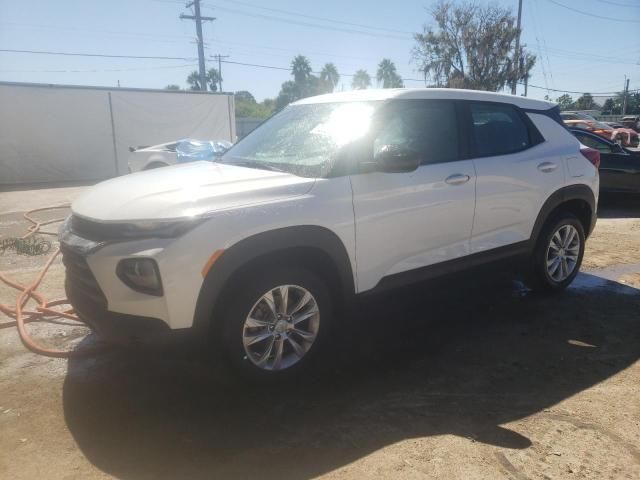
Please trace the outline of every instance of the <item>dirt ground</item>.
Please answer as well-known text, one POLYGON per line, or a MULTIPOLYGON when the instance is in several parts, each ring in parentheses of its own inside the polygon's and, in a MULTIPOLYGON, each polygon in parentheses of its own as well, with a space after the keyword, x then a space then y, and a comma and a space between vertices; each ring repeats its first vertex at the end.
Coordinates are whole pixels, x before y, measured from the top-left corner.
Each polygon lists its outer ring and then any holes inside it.
MULTIPOLYGON (((125 479, 271 479, 445 478, 450 479, 640 479, 640 202, 622 198, 602 204, 597 228, 588 243, 582 272, 571 288, 557 296, 536 296, 504 275, 481 271, 428 283, 362 301, 358 317, 339 329, 334 347, 324 366, 293 384, 270 387, 244 384, 211 362, 200 346, 189 342, 135 350, 113 350, 90 358, 65 360, 41 357, 24 350, 14 328, 0 328, 0 479, 91 479, 115 477, 125 479)), ((0 192, 0 239, 20 234, 26 227, 20 212, 46 204, 66 203, 82 188, 0 192)), ((31 323, 33 335, 47 345, 93 344, 85 328, 31 323)), ((24 256, 6 250, 0 257, 0 269, 24 284, 33 278, 46 256, 24 256)), ((41 290, 50 298, 62 297, 63 268, 58 260, 41 290)), ((0 302, 12 303, 15 294, 0 286, 0 302)), ((40 218, 57 218, 64 211, 41 213, 40 218)), ((0 313, 0 324, 10 320, 0 313)))

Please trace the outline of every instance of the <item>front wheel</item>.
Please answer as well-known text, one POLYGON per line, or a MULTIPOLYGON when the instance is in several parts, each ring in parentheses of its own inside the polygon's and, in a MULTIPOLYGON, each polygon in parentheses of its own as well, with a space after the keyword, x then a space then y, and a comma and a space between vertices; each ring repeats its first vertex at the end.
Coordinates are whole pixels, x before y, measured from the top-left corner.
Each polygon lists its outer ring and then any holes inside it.
POLYGON ((274 379, 292 375, 306 368, 316 354, 327 335, 332 315, 332 304, 329 291, 323 280, 312 272, 302 268, 273 266, 263 271, 249 273, 236 287, 236 298, 225 312, 223 323, 225 348, 233 366, 242 373, 256 379, 274 379))
POLYGON ((534 290, 551 291, 560 291, 567 287, 574 279, 578 273, 584 255, 585 241, 584 229, 581 223, 573 214, 566 212, 559 215, 550 220, 540 234, 534 251, 532 272, 528 283, 534 290))

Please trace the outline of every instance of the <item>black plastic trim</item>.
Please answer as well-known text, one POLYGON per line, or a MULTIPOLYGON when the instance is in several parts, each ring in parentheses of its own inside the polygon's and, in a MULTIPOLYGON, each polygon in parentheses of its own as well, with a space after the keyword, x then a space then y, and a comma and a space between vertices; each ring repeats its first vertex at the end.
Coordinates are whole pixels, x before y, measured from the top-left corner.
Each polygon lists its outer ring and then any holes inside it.
POLYGON ((554 209, 571 200, 583 200, 588 204, 591 212, 591 217, 589 226, 585 231, 585 236, 588 237, 595 227, 597 216, 597 205, 595 197, 591 189, 584 184, 566 186, 553 193, 545 202, 541 208, 533 228, 529 242, 532 249, 546 221, 554 209))
POLYGON ((511 260, 515 263, 527 258, 531 251, 529 241, 524 241, 513 244, 447 261, 424 267, 383 277, 377 285, 372 289, 360 293, 360 295, 376 294, 388 290, 424 281, 438 277, 451 274, 481 266, 486 264, 500 261, 511 260))
POLYGON ((234 274, 247 264, 262 257, 280 253, 290 249, 301 248, 314 248, 327 255, 332 262, 338 275, 339 281, 338 289, 342 292, 343 299, 347 300, 353 297, 355 292, 354 278, 349 256, 343 243, 335 233, 323 227, 308 225, 304 225, 273 230, 255 235, 242 240, 226 250, 215 262, 205 278, 198 297, 194 319, 194 327, 201 328, 206 328, 210 326, 214 309, 221 298, 221 294, 234 274))

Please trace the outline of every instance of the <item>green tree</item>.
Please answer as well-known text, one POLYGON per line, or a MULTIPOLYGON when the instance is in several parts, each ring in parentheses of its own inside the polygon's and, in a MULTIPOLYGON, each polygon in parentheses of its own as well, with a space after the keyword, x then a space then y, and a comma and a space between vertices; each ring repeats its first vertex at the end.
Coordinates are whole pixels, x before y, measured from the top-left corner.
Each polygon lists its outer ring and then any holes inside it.
POLYGON ((164 87, 165 90, 171 90, 175 91, 180 90, 180 89, 179 85, 174 84, 170 84, 164 87))
POLYGON ((200 83, 200 79, 199 72, 197 71, 192 71, 187 78, 187 84, 189 85, 189 89, 192 90, 202 90, 200 83))
MULTIPOLYGON (((636 92, 632 93, 627 93, 626 114, 629 115, 640 114, 640 92, 636 92)), ((617 113, 622 114, 622 107, 624 99, 624 92, 619 92, 615 97, 614 101, 619 110, 617 113)))
POLYGON ((262 119, 267 118, 274 112, 274 105, 273 101, 259 103, 255 102, 249 102, 242 100, 240 100, 235 102, 235 110, 237 118, 247 117, 252 118, 258 118, 262 119))
POLYGON ((562 95, 556 99, 556 103, 558 103, 560 110, 565 111, 563 110, 568 110, 573 109, 574 105, 574 102, 572 97, 568 94, 564 94, 562 95))
POLYGON ((617 114, 620 112, 616 112, 617 108, 613 98, 607 98, 604 103, 602 107, 602 113, 606 115, 617 114))
POLYGON ((578 110, 591 110, 601 108, 594 100, 590 93, 585 93, 580 97, 576 100, 574 108, 578 110))
POLYGON ((340 76, 336 67, 334 63, 326 63, 323 67, 320 73, 320 79, 322 83, 326 86, 327 91, 332 92, 335 88, 339 82, 340 76))
POLYGON ((305 56, 301 55, 297 55, 291 62, 291 67, 292 73, 294 77, 294 81, 299 84, 304 84, 309 78, 311 76, 312 70, 309 60, 305 56))
POLYGON ((220 73, 216 68, 212 68, 207 71, 206 79, 207 77, 207 83, 209 90, 213 92, 217 92, 218 90, 219 83, 221 79, 220 73))
POLYGON ((292 81, 287 81, 282 84, 281 89, 275 101, 275 109, 279 110, 283 108, 287 105, 301 98, 300 93, 300 87, 296 82, 292 81))
POLYGON ((367 89, 371 84, 371 77, 365 70, 361 69, 354 74, 352 81, 352 89, 367 89))
POLYGON ((381 84, 383 88, 399 88, 404 87, 401 77, 397 73, 395 64, 389 59, 385 58, 379 63, 376 76, 379 85, 381 84))
POLYGON ((525 79, 530 73, 535 63, 535 56, 527 52, 523 44, 520 48, 518 58, 515 62, 515 42, 518 32, 512 10, 495 4, 483 5, 472 3, 459 3, 449 0, 441 0, 430 11, 436 26, 425 26, 422 33, 414 34, 416 44, 412 51, 412 58, 425 77, 425 82, 429 81, 436 86, 460 87, 483 90, 496 91, 525 79))
POLYGON ((243 102, 252 103, 256 103, 255 97, 248 91, 236 91, 234 95, 236 102, 243 101, 243 102))

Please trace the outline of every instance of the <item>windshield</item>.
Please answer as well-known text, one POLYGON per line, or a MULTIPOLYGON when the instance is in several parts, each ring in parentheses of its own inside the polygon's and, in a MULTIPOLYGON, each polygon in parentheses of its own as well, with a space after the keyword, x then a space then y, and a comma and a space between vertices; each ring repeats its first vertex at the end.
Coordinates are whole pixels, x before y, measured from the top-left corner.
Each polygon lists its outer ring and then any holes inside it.
POLYGON ((220 162, 256 168, 283 171, 306 177, 322 177, 327 175, 334 163, 337 153, 346 145, 363 136, 369 129, 374 109, 374 102, 342 102, 336 103, 291 105, 264 123, 226 153, 220 162))

